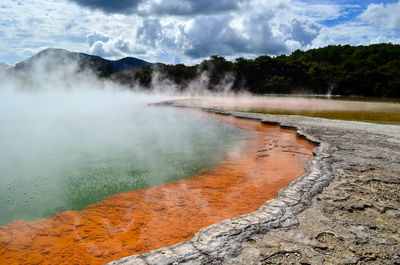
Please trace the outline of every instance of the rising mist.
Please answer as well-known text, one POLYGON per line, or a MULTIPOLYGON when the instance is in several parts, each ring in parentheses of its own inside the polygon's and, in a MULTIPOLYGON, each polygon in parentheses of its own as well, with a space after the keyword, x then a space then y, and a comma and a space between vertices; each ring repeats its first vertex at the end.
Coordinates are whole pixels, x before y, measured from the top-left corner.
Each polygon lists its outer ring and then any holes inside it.
POLYGON ((147 106, 148 104, 174 98, 178 95, 170 86, 154 81, 153 93, 145 92, 139 87, 133 90, 104 79, 97 78, 95 73, 88 69, 81 69, 76 62, 63 59, 65 63, 62 68, 45 58, 36 62, 30 69, 17 72, 8 70, 2 71, 0 79, 0 158, 0 226, 16 219, 32 220, 43 217, 47 217, 61 210, 79 210, 108 196, 119 192, 149 187, 173 180, 190 177, 205 167, 213 167, 221 161, 232 146, 237 146, 244 135, 238 129, 196 112, 168 107, 147 106))

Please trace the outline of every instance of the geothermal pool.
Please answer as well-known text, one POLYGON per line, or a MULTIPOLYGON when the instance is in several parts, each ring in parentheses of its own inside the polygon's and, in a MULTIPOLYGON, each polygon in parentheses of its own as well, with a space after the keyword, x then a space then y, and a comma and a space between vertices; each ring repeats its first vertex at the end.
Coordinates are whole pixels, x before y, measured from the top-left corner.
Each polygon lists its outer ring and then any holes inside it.
POLYGON ((302 174, 307 161, 311 156, 313 147, 304 140, 297 139, 295 132, 263 124, 259 122, 171 107, 148 106, 148 103, 165 99, 119 90, 82 90, 13 91, 1 90, 0 105, 0 233, 0 264, 102 264, 125 256, 144 252, 190 239, 201 228, 222 220, 254 211, 266 201, 277 196, 277 191, 302 174))
MULTIPOLYGON (((72 264, 76 263, 95 264, 102 264, 125 256, 143 252, 187 240, 201 228, 224 219, 254 211, 269 199, 276 197, 278 190, 303 173, 306 161, 311 157, 313 147, 305 141, 297 138, 295 132, 281 129, 275 126, 264 125, 259 122, 209 114, 191 113, 186 110, 173 110, 182 115, 189 114, 197 123, 191 126, 197 126, 202 118, 223 128, 234 136, 221 162, 216 167, 208 167, 203 164, 203 168, 193 177, 139 190, 118 193, 80 211, 62 211, 47 219, 40 219, 32 222, 14 221, 6 226, 0 227, 0 264, 72 264), (234 133, 237 129, 241 133, 239 137, 234 133)), ((211 156, 215 150, 207 149, 207 156, 211 156)))
POLYGON ((43 92, 18 94, 4 102, 0 114, 0 225, 5 225, 14 220, 32 221, 41 218, 46 218, 60 211, 71 210, 80 210, 109 196, 120 192, 146 188, 172 181, 191 177, 203 168, 213 168, 222 160, 233 146, 237 146, 245 139, 243 131, 228 124, 220 122, 206 115, 167 107, 151 107, 145 105, 153 99, 131 93, 96 91, 86 95, 82 92, 76 94, 43 92))

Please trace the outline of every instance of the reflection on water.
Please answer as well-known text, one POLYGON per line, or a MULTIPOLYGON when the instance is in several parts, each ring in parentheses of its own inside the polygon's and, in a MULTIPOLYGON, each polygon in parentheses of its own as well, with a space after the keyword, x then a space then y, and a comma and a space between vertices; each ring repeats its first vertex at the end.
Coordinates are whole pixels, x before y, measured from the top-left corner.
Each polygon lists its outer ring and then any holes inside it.
POLYGON ((227 117, 213 117, 234 125, 239 128, 247 129, 246 142, 237 146, 222 163, 215 168, 201 171, 193 178, 171 182, 151 188, 115 194, 94 205, 88 207, 80 212, 75 211, 61 212, 48 219, 42 219, 32 222, 15 221, 6 226, 0 228, 0 264, 102 264, 129 255, 142 252, 183 241, 188 239, 201 228, 224 219, 236 216, 256 210, 267 200, 276 196, 278 190, 303 173, 306 162, 312 155, 312 146, 305 141, 297 139, 294 132, 280 129, 276 127, 264 125, 258 122, 227 117))

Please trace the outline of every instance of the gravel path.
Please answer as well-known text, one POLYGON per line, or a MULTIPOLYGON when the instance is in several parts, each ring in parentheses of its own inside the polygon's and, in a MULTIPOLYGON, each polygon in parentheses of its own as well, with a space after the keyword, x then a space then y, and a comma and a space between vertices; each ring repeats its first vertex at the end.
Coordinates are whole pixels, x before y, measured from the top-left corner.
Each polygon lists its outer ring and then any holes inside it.
MULTIPOLYGON (((264 264, 400 264, 400 126, 370 124, 358 122, 338 121, 298 116, 272 115, 217 111, 218 113, 259 120, 264 123, 277 124, 283 127, 297 130, 298 135, 320 145, 313 150, 315 155, 308 163, 305 174, 280 191, 279 197, 267 202, 255 212, 220 222, 200 230, 191 240, 168 247, 120 259, 108 264, 264 264)), ((169 102, 170 106, 178 103, 169 102)))

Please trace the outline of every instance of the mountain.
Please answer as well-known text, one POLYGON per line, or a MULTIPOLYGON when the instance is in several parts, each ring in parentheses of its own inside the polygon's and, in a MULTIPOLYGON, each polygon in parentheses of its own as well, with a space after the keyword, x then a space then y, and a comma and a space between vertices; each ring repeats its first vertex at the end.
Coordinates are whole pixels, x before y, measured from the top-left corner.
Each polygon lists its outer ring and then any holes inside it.
POLYGON ((110 63, 115 73, 116 72, 122 72, 129 71, 133 69, 140 68, 144 66, 153 66, 157 64, 151 63, 150 63, 146 61, 132 57, 127 57, 114 61, 105 60, 109 63, 110 63))
POLYGON ((93 70, 101 76, 110 76, 112 73, 128 71, 146 66, 152 66, 157 65, 152 63, 132 57, 128 57, 117 60, 108 60, 98 56, 81 53, 71 52, 61 49, 48 48, 15 65, 14 69, 18 71, 31 69, 40 66, 46 71, 51 71, 61 67, 65 67, 73 62, 78 64, 78 70, 82 70, 88 68, 93 70))

